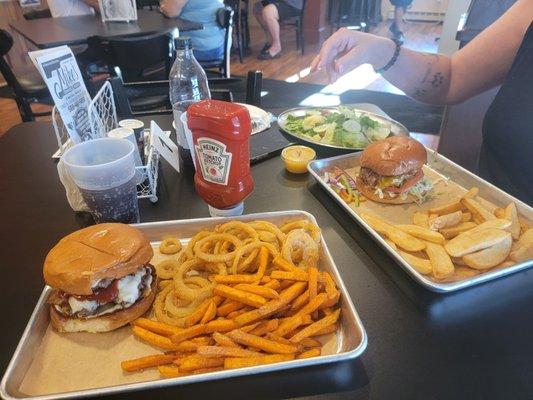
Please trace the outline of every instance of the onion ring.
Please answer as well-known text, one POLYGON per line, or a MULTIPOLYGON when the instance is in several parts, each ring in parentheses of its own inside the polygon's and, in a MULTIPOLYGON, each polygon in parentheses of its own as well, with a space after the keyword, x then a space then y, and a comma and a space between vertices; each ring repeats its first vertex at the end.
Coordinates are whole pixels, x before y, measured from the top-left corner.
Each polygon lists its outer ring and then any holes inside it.
POLYGON ((179 293, 180 298, 187 299, 185 300, 193 301, 201 297, 204 299, 210 295, 215 284, 209 284, 209 286, 198 288, 192 288, 185 283, 186 274, 189 270, 198 268, 202 269, 206 269, 205 261, 198 259, 193 259, 185 262, 179 267, 173 277, 175 290, 179 293))
POLYGON ((277 244, 277 238, 275 234, 269 231, 265 230, 258 230, 259 235, 259 239, 264 242, 275 243, 277 244))
POLYGON ((290 231, 282 248, 282 256, 288 261, 298 265, 301 268, 316 267, 319 257, 319 247, 315 240, 302 229, 296 229, 290 231), (302 249, 301 261, 297 264, 293 259, 293 252, 302 249))
POLYGON ((217 227, 216 232, 229 233, 230 230, 243 232, 247 234, 247 236, 253 239, 258 239, 258 234, 256 230, 252 227, 247 224, 240 221, 231 221, 221 225, 217 227))
POLYGON ((194 246, 194 256, 205 261, 214 263, 219 262, 225 262, 230 261, 234 258, 238 248, 239 248, 243 245, 242 241, 235 236, 230 234, 224 233, 214 233, 200 239, 194 246), (212 254, 207 252, 203 250, 203 245, 206 243, 215 241, 218 240, 223 240, 231 242, 235 248, 231 252, 223 254, 212 254))
POLYGON ((309 232, 312 238, 318 243, 320 242, 321 231, 319 227, 312 223, 306 220, 298 220, 296 221, 290 222, 283 225, 280 229, 283 232, 287 234, 291 231, 297 229, 302 229, 309 232))
POLYGON ((188 244, 185 251, 186 256, 190 259, 194 258, 193 248, 198 241, 212 234, 212 232, 206 231, 200 231, 200 232, 193 236, 188 243, 188 244))
MULTIPOLYGON (((153 308, 156 319, 162 322, 175 326, 179 326, 183 324, 183 318, 177 318, 169 315, 166 307, 167 303, 171 303, 172 299, 170 298, 174 293, 172 285, 167 285, 156 297, 153 308)), ((172 311, 177 311, 181 315, 187 315, 193 312, 195 305, 191 304, 186 307, 181 307, 175 306, 175 310, 172 311)), ((170 307, 174 306, 173 303, 170 307)))
POLYGON ((255 241, 239 248, 231 266, 231 274, 236 274, 240 272, 239 267, 239 263, 242 257, 256 249, 258 249, 263 246, 266 247, 273 256, 274 257, 279 254, 278 250, 271 244, 265 242, 255 241))
POLYGON ((249 271, 251 265, 256 259, 259 252, 259 248, 252 250, 249 254, 244 260, 238 267, 238 271, 240 272, 249 271))
POLYGON ((286 234, 281 231, 277 226, 267 221, 263 221, 257 220, 259 221, 252 221, 247 224, 257 230, 261 230, 268 231, 276 235, 280 245, 281 246, 285 240, 286 234))
POLYGON ((170 258, 162 261, 158 263, 155 267, 157 276, 162 279, 166 280, 171 279, 176 271, 180 265, 179 261, 175 259, 170 258))
POLYGON ((182 245, 179 239, 171 237, 172 238, 167 238, 162 241, 159 246, 159 251, 163 254, 170 255, 178 253, 182 249, 182 245))

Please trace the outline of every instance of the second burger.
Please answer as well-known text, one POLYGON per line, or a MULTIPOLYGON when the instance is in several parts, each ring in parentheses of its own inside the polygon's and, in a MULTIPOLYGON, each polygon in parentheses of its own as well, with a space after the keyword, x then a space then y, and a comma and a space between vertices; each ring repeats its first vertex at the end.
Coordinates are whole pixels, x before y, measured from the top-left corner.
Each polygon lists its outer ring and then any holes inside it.
POLYGON ((362 153, 360 159, 360 171, 356 181, 357 188, 365 197, 376 202, 393 204, 422 203, 432 189, 432 182, 424 178, 423 166, 427 161, 427 152, 423 145, 417 141, 408 137, 400 136, 394 136, 371 143, 362 153))

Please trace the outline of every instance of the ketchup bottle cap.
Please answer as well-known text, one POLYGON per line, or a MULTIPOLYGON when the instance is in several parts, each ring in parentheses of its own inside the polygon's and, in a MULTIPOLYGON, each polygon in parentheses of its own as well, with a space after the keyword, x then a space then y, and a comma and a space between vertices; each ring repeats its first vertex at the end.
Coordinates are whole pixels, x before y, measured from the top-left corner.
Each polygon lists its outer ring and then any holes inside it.
POLYGON ((208 206, 211 217, 230 217, 239 216, 243 214, 244 208, 244 202, 241 202, 234 206, 234 207, 222 209, 218 209, 209 205, 208 206))

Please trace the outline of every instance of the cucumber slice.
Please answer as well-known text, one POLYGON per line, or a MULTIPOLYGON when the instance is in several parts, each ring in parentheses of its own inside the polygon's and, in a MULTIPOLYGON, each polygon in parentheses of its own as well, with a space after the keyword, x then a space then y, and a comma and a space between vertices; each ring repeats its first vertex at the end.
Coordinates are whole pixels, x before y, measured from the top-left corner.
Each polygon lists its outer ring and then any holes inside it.
POLYGON ((361 132, 361 126, 358 121, 352 119, 348 119, 350 120, 346 120, 342 125, 342 128, 348 132, 352 133, 356 133, 361 132))

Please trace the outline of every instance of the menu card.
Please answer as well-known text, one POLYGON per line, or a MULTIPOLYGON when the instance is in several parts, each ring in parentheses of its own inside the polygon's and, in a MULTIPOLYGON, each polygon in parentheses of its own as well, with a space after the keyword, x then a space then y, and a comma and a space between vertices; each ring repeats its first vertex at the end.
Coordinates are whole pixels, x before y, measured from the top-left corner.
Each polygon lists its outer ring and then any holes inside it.
POLYGON ((99 0, 100 12, 103 22, 112 21, 121 21, 128 22, 137 20, 137 8, 135 0, 99 0))
POLYGON ((151 136, 152 134, 151 142, 154 147, 165 160, 179 173, 180 171, 180 165, 179 150, 177 146, 163 130, 158 126, 156 122, 152 120, 150 126, 151 136))
POLYGON ((28 53, 32 61, 42 76, 50 92, 69 135, 72 140, 76 143, 92 139, 93 135, 90 126, 88 116, 88 107, 91 100, 75 58, 72 52, 68 46, 62 46, 43 50, 33 51, 28 53))

